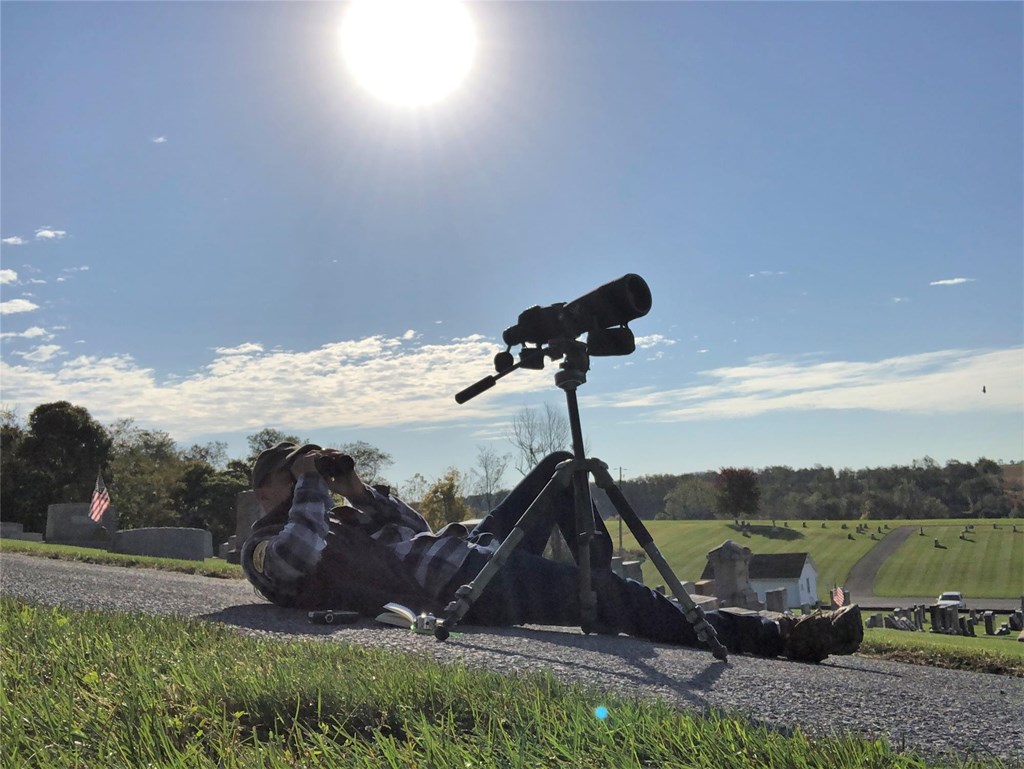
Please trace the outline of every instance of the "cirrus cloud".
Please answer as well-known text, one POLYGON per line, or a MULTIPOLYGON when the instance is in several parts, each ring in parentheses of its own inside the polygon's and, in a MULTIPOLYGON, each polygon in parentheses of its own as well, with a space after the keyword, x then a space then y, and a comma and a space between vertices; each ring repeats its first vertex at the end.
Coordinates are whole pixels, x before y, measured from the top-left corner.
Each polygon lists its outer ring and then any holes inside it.
POLYGON ((1019 411, 1024 400, 1024 348, 1019 347, 999 350, 948 350, 869 361, 806 361, 767 356, 738 366, 722 367, 700 372, 701 381, 686 387, 667 390, 634 389, 600 399, 600 405, 635 410, 639 421, 665 422, 752 417, 777 411, 864 410, 925 414, 950 414, 981 410, 1019 411))

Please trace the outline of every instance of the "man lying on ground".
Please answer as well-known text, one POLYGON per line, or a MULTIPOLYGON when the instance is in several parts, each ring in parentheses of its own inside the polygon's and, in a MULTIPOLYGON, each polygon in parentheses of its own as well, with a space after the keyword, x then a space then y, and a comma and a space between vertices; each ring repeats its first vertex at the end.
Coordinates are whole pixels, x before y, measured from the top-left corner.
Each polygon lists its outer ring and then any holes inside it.
MULTIPOLYGON (((382 487, 364 485, 348 456, 312 445, 299 446, 285 442, 261 452, 253 467, 252 482, 263 513, 242 548, 241 561, 245 574, 263 597, 278 605, 304 609, 349 609, 370 617, 379 614, 388 602, 440 615, 459 587, 475 577, 551 477, 557 465, 573 456, 563 451, 550 455, 529 473, 503 501, 471 530, 455 522, 434 533, 420 514, 382 487), (347 504, 336 507, 332 493, 344 496, 347 504)), ((577 566, 546 559, 542 554, 555 524, 570 543, 574 538, 574 493, 571 485, 544 500, 550 509, 524 538, 464 617, 466 624, 501 626, 528 624, 563 626, 579 625, 580 616, 577 566)), ((707 620, 729 652, 819 662, 831 654, 850 654, 857 650, 864 634, 858 606, 847 606, 835 611, 819 611, 800 617, 770 617, 721 609, 706 612, 707 620)), ((595 537, 590 547, 592 588, 597 596, 596 632, 623 633, 653 641, 702 647, 695 631, 677 603, 636 581, 620 577, 611 571, 612 541, 595 508, 595 537)))

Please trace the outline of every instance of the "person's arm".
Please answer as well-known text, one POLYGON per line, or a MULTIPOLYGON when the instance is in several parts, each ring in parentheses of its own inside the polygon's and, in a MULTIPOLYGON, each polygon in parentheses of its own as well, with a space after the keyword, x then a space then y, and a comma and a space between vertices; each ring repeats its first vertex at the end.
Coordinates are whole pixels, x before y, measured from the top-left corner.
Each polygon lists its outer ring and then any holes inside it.
POLYGON ((411 529, 413 533, 431 533, 431 528, 421 514, 397 497, 389 493, 387 489, 368 486, 364 488, 364 496, 358 499, 347 498, 351 506, 363 513, 368 515, 379 525, 395 524, 411 529))
POLYGON ((257 540, 253 546, 249 563, 245 563, 247 575, 258 587, 278 595, 296 593, 304 579, 312 575, 318 566, 324 549, 328 530, 327 515, 333 504, 328 484, 316 470, 313 458, 299 457, 291 469, 296 481, 287 523, 279 532, 257 540))

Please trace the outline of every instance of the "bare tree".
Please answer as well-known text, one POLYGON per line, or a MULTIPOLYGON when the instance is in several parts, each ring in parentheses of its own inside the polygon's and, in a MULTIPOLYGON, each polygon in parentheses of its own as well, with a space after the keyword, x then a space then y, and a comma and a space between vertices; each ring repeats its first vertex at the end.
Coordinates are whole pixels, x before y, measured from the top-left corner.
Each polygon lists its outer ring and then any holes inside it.
POLYGON ((518 451, 515 467, 524 476, 546 456, 554 451, 571 449, 571 433, 568 418, 551 405, 545 402, 542 414, 526 407, 514 416, 508 439, 518 451))
POLYGON ((501 488, 501 483, 511 457, 510 453, 499 455, 493 446, 487 445, 478 445, 477 465, 471 470, 474 492, 483 496, 487 510, 493 509, 497 494, 501 488))

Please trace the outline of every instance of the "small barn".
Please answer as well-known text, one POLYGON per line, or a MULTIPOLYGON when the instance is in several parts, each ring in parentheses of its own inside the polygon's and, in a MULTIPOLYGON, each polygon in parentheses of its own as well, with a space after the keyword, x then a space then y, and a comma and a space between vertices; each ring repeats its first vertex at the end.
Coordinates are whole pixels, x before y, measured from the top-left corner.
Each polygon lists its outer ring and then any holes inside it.
MULTIPOLYGON (((786 609, 815 604, 817 600, 817 582, 818 572, 808 552, 797 553, 753 554, 750 559, 748 567, 750 589, 756 592, 759 601, 766 602, 766 591, 782 588, 786 589, 786 609)), ((705 567, 701 579, 715 579, 710 562, 705 567)))

